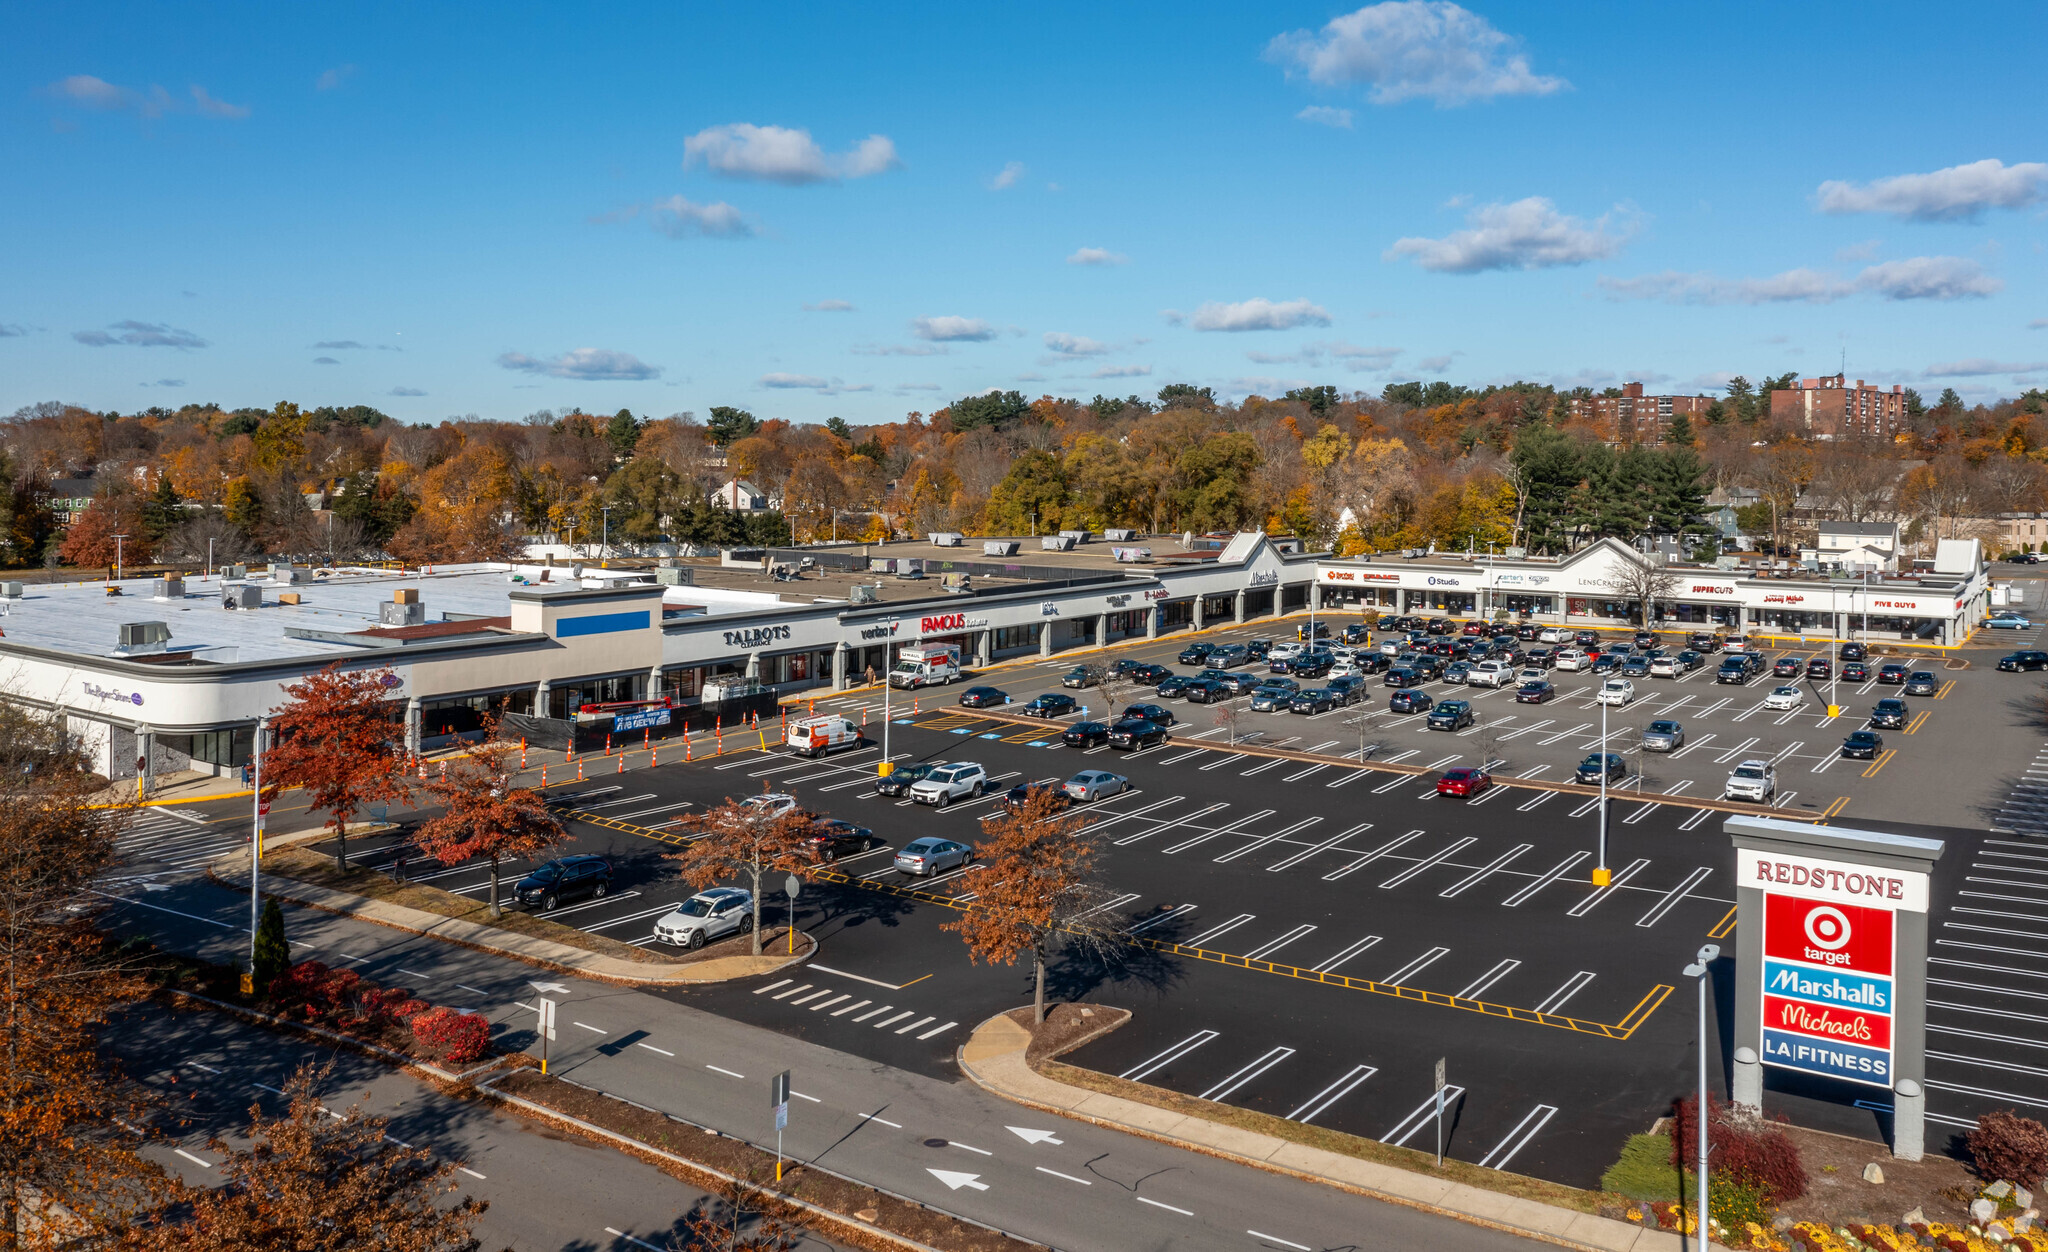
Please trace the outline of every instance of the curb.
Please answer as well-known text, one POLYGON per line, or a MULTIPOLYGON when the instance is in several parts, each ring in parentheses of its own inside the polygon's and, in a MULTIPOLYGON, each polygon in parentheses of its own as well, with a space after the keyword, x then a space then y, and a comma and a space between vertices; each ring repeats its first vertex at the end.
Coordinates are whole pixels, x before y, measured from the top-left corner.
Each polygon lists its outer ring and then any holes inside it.
POLYGON ((1470 1224, 1585 1252, 1687 1252, 1694 1245, 1682 1236, 1462 1184, 1432 1179, 1377 1162, 1370 1162, 1059 1083, 1030 1069, 1023 1059, 1030 1035, 1003 1014, 984 1021, 955 1053, 961 1071, 984 1090, 1018 1105, 1167 1143, 1188 1150, 1470 1224), (1206 1142, 1176 1133, 1188 1122, 1198 1122, 1211 1141, 1206 1142), (1035 1097, 1016 1088, 1041 1087, 1035 1097))
MULTIPOLYGON (((630 972, 643 967, 623 959, 585 951, 556 941, 525 936, 514 936, 539 950, 528 951, 491 941, 492 936, 507 934, 497 928, 319 886, 272 873, 264 877, 264 894, 290 903, 391 928, 457 946, 508 958, 549 971, 621 986, 654 987, 704 985, 765 976, 815 958, 821 946, 815 936, 802 933, 808 949, 766 968, 708 977, 687 976, 693 965, 657 964, 646 967, 670 972, 645 975, 630 972), (278 890, 279 883, 290 885, 288 890, 278 890)), ((205 871, 211 879, 234 890, 246 889, 247 883, 239 881, 238 867, 216 862, 205 871)), ((231 862, 246 860, 246 853, 232 853, 224 860, 231 862)))

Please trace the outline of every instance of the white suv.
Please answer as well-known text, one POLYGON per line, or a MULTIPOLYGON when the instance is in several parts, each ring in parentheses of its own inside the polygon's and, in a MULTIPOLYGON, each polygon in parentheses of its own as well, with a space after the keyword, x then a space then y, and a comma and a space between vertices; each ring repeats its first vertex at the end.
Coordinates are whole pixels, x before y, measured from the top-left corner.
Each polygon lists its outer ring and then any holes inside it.
POLYGON ((1560 671, 1577 672, 1588 668, 1591 663, 1587 653, 1576 648, 1566 648, 1557 652, 1553 659, 1555 667, 1560 671))
POLYGON ((1775 798, 1775 770, 1771 762, 1761 759, 1742 761, 1729 775, 1724 790, 1724 799, 1736 799, 1768 804, 1775 798))
POLYGON ((933 770, 910 788, 909 796, 914 802, 943 807, 955 799, 979 797, 986 788, 988 777, 983 766, 976 763, 950 763, 933 770))

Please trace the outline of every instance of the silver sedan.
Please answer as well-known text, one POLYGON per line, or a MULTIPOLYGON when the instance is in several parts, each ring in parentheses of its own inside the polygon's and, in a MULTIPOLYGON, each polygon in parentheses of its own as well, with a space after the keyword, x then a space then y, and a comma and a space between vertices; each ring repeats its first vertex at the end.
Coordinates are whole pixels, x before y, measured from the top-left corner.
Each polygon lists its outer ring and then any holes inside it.
POLYGON ((1129 779, 1111 772, 1095 770, 1085 770, 1078 773, 1063 784, 1064 793, 1074 801, 1090 802, 1119 794, 1129 789, 1129 779))

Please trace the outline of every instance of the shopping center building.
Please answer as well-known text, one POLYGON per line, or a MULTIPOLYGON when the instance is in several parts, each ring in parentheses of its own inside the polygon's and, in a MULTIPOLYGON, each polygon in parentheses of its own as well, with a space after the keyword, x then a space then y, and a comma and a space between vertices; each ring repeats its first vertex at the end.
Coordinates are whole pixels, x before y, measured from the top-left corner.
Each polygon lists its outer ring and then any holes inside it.
MULTIPOLYGON (((899 646, 954 642, 971 666, 1320 608, 1459 616, 1482 615, 1611 627, 1636 620, 1639 555, 1610 539, 1559 559, 1386 554, 1342 561, 1254 532, 1208 540, 1138 540, 1114 546, 1087 542, 1018 556, 1022 541, 827 547, 740 553, 658 569, 617 570, 504 564, 397 571, 287 567, 200 579, 129 580, 115 585, 0 583, 0 696, 62 713, 108 777, 238 769, 248 759, 259 720, 285 700, 284 688, 329 664, 380 672, 408 749, 430 749, 474 728, 487 712, 559 721, 612 715, 590 707, 650 701, 697 711, 737 690, 789 692, 850 687, 886 670, 899 646)), ((1935 570, 1911 577, 1785 577, 1711 567, 1660 567, 1657 625, 1955 643, 1984 618, 1989 582, 1974 541, 1944 546, 1935 570)))

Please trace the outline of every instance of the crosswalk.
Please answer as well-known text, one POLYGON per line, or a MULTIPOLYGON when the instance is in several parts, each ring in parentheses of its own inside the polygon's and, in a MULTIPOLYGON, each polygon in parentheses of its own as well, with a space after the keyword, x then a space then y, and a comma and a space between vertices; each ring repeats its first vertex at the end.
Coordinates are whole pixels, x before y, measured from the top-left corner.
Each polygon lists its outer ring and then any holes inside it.
POLYGON ((159 807, 140 810, 116 842, 117 853, 130 869, 147 866, 181 870, 197 870, 232 851, 247 850, 249 837, 247 820, 213 820, 181 808, 159 807))
POLYGON ((2048 835, 2048 742, 2039 747, 2020 780, 2016 782, 1996 817, 1996 825, 2010 831, 2028 835, 2048 835))
POLYGON ((847 1024, 909 1037, 919 1042, 931 1041, 960 1025, 953 1019, 934 1026, 942 1014, 925 1014, 914 1008, 899 1008, 895 1003, 878 1003, 874 997, 859 997, 858 989, 844 992, 836 985, 797 981, 791 978, 784 978, 755 989, 752 994, 787 1008, 823 1015, 823 1020, 844 1019, 847 1024))

